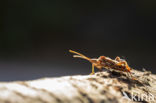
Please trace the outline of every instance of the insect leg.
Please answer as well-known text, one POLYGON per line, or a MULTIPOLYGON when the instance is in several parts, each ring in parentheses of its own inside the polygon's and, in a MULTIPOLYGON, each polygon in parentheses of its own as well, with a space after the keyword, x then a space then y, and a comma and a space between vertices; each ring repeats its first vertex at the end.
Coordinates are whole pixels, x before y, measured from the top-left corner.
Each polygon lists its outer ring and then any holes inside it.
POLYGON ((132 76, 131 72, 127 72, 128 75, 129 73, 129 75, 132 79, 133 80, 138 80, 136 78, 132 76))
POLYGON ((119 66, 124 65, 125 65, 125 61, 123 61, 116 64, 119 66))
POLYGON ((121 61, 120 58, 120 57, 119 58, 118 56, 114 59, 119 62, 121 61))
POLYGON ((91 75, 95 74, 94 69, 94 64, 92 62, 92 73, 89 74, 91 75))

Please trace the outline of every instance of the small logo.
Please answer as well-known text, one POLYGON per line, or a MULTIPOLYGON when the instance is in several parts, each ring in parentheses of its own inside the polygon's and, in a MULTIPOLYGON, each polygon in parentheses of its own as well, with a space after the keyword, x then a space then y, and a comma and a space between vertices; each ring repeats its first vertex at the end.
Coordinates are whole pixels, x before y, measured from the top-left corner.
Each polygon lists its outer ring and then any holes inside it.
POLYGON ((125 99, 129 101, 136 101, 136 102, 149 101, 147 102, 154 101, 155 100, 154 95, 150 93, 146 94, 142 94, 134 92, 129 93, 124 91, 122 92, 123 96, 122 99, 125 99))

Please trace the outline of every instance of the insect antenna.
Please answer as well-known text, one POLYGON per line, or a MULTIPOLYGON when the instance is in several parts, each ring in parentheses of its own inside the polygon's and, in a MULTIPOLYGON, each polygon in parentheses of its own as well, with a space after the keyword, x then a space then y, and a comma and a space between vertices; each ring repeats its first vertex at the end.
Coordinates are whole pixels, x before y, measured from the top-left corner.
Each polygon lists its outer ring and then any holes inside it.
POLYGON ((72 50, 69 50, 69 52, 76 54, 78 55, 73 55, 73 57, 76 57, 88 60, 89 61, 91 61, 91 59, 82 54, 72 50))
POLYGON ((68 51, 77 55, 73 55, 73 57, 83 58, 83 59, 87 60, 92 63, 92 72, 91 74, 92 76, 95 72, 94 71, 94 64, 93 63, 97 62, 96 61, 96 60, 91 59, 82 54, 72 50, 70 50, 68 51))

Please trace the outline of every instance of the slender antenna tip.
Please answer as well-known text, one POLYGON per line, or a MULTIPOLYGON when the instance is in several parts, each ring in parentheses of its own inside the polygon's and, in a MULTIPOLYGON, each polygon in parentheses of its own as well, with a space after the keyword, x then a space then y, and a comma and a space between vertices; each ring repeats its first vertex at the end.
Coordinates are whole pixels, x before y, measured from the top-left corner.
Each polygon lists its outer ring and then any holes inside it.
POLYGON ((72 50, 69 50, 69 52, 72 52, 72 50))

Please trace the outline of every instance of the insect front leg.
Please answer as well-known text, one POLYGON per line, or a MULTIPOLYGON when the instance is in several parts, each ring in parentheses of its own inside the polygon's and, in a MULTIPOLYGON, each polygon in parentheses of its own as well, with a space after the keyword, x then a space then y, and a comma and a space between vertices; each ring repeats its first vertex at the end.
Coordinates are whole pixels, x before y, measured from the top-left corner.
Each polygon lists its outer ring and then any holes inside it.
POLYGON ((92 62, 92 73, 89 74, 91 75, 95 74, 94 68, 94 64, 92 62))

